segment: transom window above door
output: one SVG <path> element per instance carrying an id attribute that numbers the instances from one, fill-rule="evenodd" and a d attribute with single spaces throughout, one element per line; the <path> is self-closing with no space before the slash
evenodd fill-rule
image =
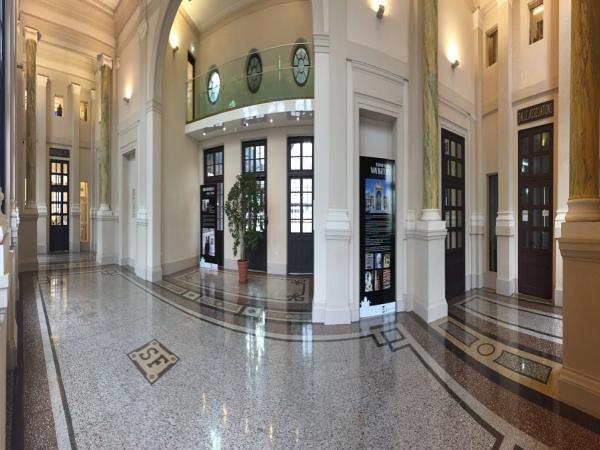
<path id="1" fill-rule="evenodd" d="M 245 172 L 264 173 L 266 169 L 266 154 L 265 147 L 264 143 L 259 143 L 255 144 L 251 143 L 244 144 L 243 159 L 243 171 Z"/>
<path id="2" fill-rule="evenodd" d="M 223 175 L 223 151 L 222 147 L 212 150 L 205 150 L 205 178 L 222 177 Z"/>

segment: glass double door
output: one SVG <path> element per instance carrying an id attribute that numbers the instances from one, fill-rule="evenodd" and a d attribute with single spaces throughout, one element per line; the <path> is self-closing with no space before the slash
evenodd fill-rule
<path id="1" fill-rule="evenodd" d="M 445 244 L 445 290 L 446 298 L 449 299 L 465 292 L 465 208 L 464 204 L 465 178 L 465 138 L 442 128 L 442 210 L 443 218 L 446 222 L 447 232 Z"/>
<path id="2" fill-rule="evenodd" d="M 61 160 L 50 160 L 50 251 L 69 251 L 69 162 Z"/>
<path id="3" fill-rule="evenodd" d="M 314 244 L 313 229 L 313 137 L 308 137 L 288 138 L 288 246 L 287 271 L 291 274 L 309 274 L 313 273 Z"/>
<path id="4" fill-rule="evenodd" d="M 519 292 L 547 299 L 552 299 L 552 287 L 553 197 L 553 125 L 549 124 L 519 132 L 519 217 L 518 286 Z"/>

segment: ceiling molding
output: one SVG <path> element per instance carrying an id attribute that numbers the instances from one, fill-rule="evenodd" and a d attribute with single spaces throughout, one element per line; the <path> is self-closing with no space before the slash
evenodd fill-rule
<path id="1" fill-rule="evenodd" d="M 114 19 L 115 25 L 115 36 L 119 39 L 121 34 L 131 18 L 132 18 L 139 7 L 142 12 L 145 4 L 145 3 L 138 0 L 120 0 L 120 1 L 115 11 Z M 138 22 L 140 19 L 138 16 Z"/>

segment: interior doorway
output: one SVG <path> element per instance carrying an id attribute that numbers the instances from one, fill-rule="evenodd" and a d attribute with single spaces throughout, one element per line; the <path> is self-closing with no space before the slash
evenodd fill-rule
<path id="1" fill-rule="evenodd" d="M 445 291 L 447 300 L 465 292 L 465 208 L 464 204 L 465 176 L 465 138 L 442 128 L 442 218 L 446 221 L 447 233 L 445 248 Z"/>
<path id="2" fill-rule="evenodd" d="M 287 270 L 289 274 L 313 274 L 314 241 L 313 236 L 313 195 L 314 191 L 313 180 L 313 137 L 288 138 L 288 237 Z"/>
<path id="3" fill-rule="evenodd" d="M 123 213 L 126 218 L 124 226 L 123 254 L 123 260 L 124 264 L 134 268 L 136 256 L 136 210 L 137 194 L 136 190 L 137 184 L 137 173 L 135 153 L 132 152 L 125 156 L 124 161 L 124 172 L 125 176 L 123 182 Z"/>
<path id="4" fill-rule="evenodd" d="M 267 208 L 267 170 L 266 166 L 267 160 L 267 140 L 257 140 L 259 141 L 245 142 L 242 143 L 242 173 L 252 172 L 255 174 L 259 187 L 262 192 L 262 196 L 260 200 L 263 212 L 258 222 L 257 231 L 261 232 L 262 236 L 256 249 L 247 252 L 250 270 L 267 271 L 267 225 L 264 219 Z"/>
<path id="5" fill-rule="evenodd" d="M 547 299 L 552 299 L 552 274 L 553 210 L 553 125 L 549 124 L 519 131 L 519 221 L 518 284 L 519 292 Z"/>
<path id="6" fill-rule="evenodd" d="M 217 211 L 216 234 L 215 238 L 216 242 L 216 247 L 215 252 L 218 266 L 223 268 L 224 262 L 224 147 L 220 146 L 213 148 L 204 150 L 204 184 L 212 184 L 216 185 L 216 189 L 217 197 L 216 201 L 217 205 Z"/>
<path id="7" fill-rule="evenodd" d="M 69 251 L 69 162 L 64 160 L 50 159 L 50 231 L 49 235 L 50 241 L 50 252 Z"/>

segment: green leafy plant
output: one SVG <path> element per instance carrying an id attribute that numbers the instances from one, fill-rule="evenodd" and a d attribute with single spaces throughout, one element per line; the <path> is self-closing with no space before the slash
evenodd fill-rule
<path id="1" fill-rule="evenodd" d="M 228 219 L 228 224 L 230 233 L 234 240 L 233 247 L 233 252 L 236 257 L 240 251 L 240 260 L 244 261 L 247 260 L 246 251 L 256 249 L 263 236 L 267 223 L 266 213 L 264 209 L 264 190 L 260 187 L 256 177 L 253 173 L 244 173 L 237 176 L 236 181 L 229 192 L 227 198 L 225 205 L 225 212 Z"/>

